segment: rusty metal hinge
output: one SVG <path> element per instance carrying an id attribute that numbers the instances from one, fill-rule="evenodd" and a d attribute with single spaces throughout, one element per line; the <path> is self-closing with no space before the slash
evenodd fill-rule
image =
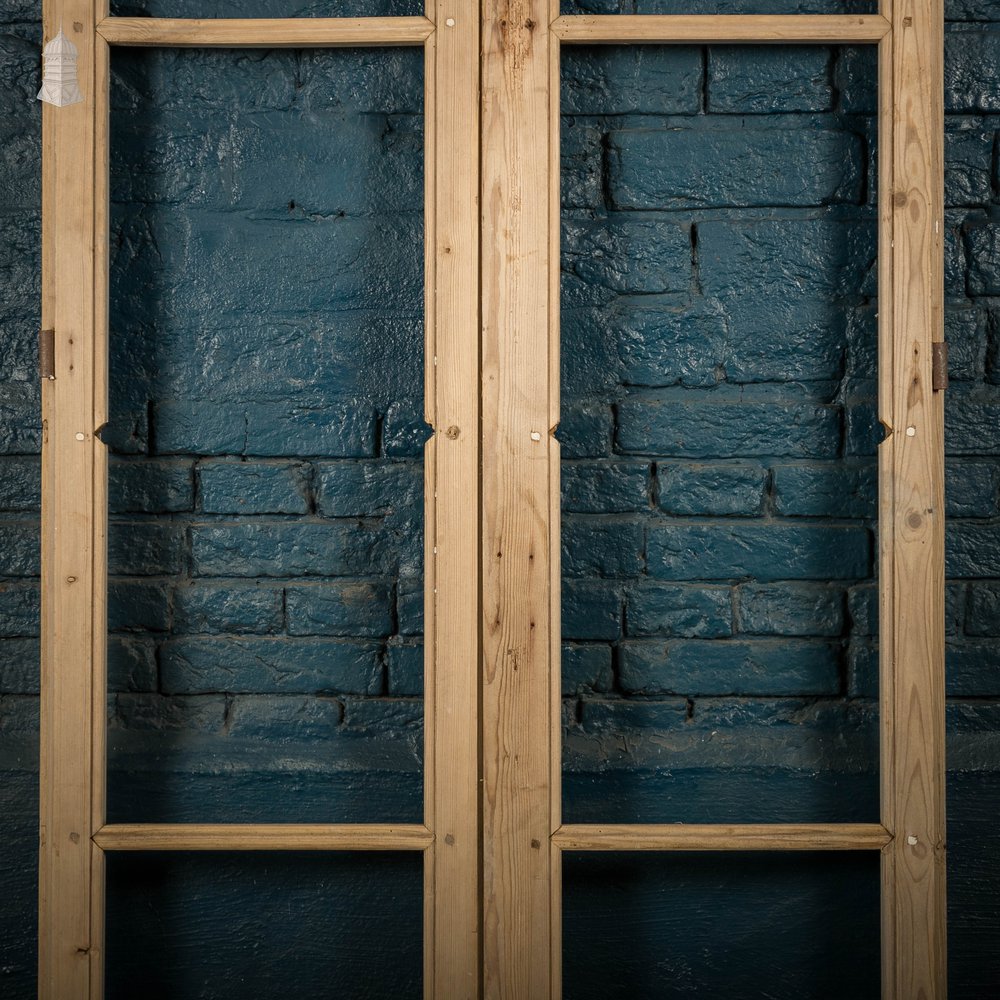
<path id="1" fill-rule="evenodd" d="M 40 331 L 38 356 L 39 360 L 39 375 L 42 380 L 55 380 L 54 335 L 54 329 L 44 329 Z"/>
<path id="2" fill-rule="evenodd" d="M 933 342 L 932 347 L 932 390 L 937 391 L 947 389 L 949 384 L 948 371 L 948 344 L 944 342 Z"/>

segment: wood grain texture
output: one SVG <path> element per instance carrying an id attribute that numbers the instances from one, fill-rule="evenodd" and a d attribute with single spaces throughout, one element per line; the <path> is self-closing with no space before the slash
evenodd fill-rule
<path id="1" fill-rule="evenodd" d="M 550 706 L 551 602 L 551 468 L 550 399 L 559 368 L 550 345 L 550 92 L 549 0 L 482 0 L 482 319 L 483 671 L 482 684 L 483 768 L 484 997 L 543 1000 L 549 996 L 552 961 L 550 768 L 554 746 Z"/>
<path id="2" fill-rule="evenodd" d="M 429 848 L 434 836 L 425 826 L 416 824 L 112 824 L 104 826 L 94 834 L 94 842 L 104 851 L 245 851 L 272 850 L 305 851 L 418 851 Z"/>
<path id="3" fill-rule="evenodd" d="M 426 745 L 425 821 L 436 837 L 425 867 L 425 996 L 475 999 L 480 989 L 479 816 L 479 524 L 479 76 L 479 11 L 458 0 L 434 0 L 428 12 L 438 27 L 427 48 L 427 154 L 426 158 L 428 269 L 427 329 L 430 376 L 427 388 L 428 419 L 435 431 L 426 454 L 428 513 L 426 532 L 431 544 L 428 551 L 425 704 Z"/>
<path id="4" fill-rule="evenodd" d="M 78 76 L 84 100 L 72 106 L 43 108 L 43 326 L 54 328 L 55 379 L 43 385 L 42 532 L 42 631 L 39 904 L 39 997 L 45 1000 L 75 1000 L 90 997 L 101 984 L 103 859 L 90 838 L 103 821 L 103 782 L 94 777 L 103 771 L 103 733 L 103 653 L 94 623 L 104 610 L 104 462 L 95 432 L 105 408 L 96 395 L 107 381 L 99 373 L 106 351 L 106 176 L 97 177 L 107 161 L 107 53 L 93 26 L 104 13 L 100 0 L 47 0 L 44 10 L 44 40 L 49 41 L 62 26 L 78 50 Z"/>
<path id="5" fill-rule="evenodd" d="M 891 839 L 887 830 L 879 824 L 637 824 L 565 825 L 553 834 L 553 841 L 562 851 L 813 851 L 882 850 Z"/>
<path id="6" fill-rule="evenodd" d="M 239 19 L 234 18 L 200 19 L 105 17 L 97 26 L 98 33 L 110 44 L 132 46 L 276 48 L 284 47 L 403 46 L 422 45 L 433 30 L 433 22 L 423 17 L 316 18 Z"/>
<path id="7" fill-rule="evenodd" d="M 932 344 L 943 337 L 943 8 L 941 0 L 891 0 L 891 66 L 883 78 L 891 81 L 891 122 L 887 103 L 882 105 L 882 145 L 891 144 L 891 188 L 883 194 L 891 203 L 891 330 L 882 339 L 891 339 L 891 462 L 892 504 L 881 532 L 891 534 L 891 679 L 881 705 L 892 718 L 883 732 L 883 823 L 895 836 L 884 858 L 884 994 L 896 998 L 943 998 L 946 994 L 945 836 L 943 399 L 932 391 Z"/>
<path id="8" fill-rule="evenodd" d="M 555 19 L 551 28 L 566 44 L 662 43 L 707 44 L 722 42 L 765 44 L 772 43 L 874 43 L 886 35 L 890 27 L 889 21 L 881 15 L 566 15 Z"/>

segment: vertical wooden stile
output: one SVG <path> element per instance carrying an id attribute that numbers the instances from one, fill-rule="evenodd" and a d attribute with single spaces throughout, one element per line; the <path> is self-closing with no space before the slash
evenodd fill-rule
<path id="1" fill-rule="evenodd" d="M 483 668 L 482 687 L 483 767 L 484 997 L 542 1000 L 549 996 L 552 957 L 551 936 L 550 772 L 552 752 L 550 574 L 552 462 L 551 405 L 553 382 L 558 376 L 550 346 L 550 241 L 549 0 L 482 0 L 482 458 Z"/>
<path id="2" fill-rule="evenodd" d="M 883 673 L 882 715 L 888 715 L 883 731 L 883 823 L 895 837 L 883 853 L 883 991 L 886 998 L 939 1000 L 946 995 L 945 906 L 944 614 L 943 399 L 932 391 L 932 343 L 943 339 L 943 13 L 942 0 L 891 0 L 891 59 L 886 51 L 882 79 L 891 86 L 891 99 L 882 103 L 883 144 L 891 144 L 891 187 L 882 194 L 891 204 L 891 246 L 881 248 L 892 256 L 882 275 L 891 285 L 891 314 L 882 317 L 884 346 L 891 335 L 891 436 L 885 448 L 891 457 L 890 491 L 881 531 L 891 536 L 881 551 L 890 558 L 891 632 L 882 633 L 892 644 Z"/>
<path id="3" fill-rule="evenodd" d="M 460 0 L 431 0 L 427 13 L 437 27 L 427 46 L 426 238 L 428 242 L 427 376 L 428 420 L 434 431 L 427 449 L 427 609 L 425 820 L 435 839 L 425 859 L 425 997 L 475 999 L 480 989 L 479 821 L 479 288 L 479 11 Z"/>
<path id="4" fill-rule="evenodd" d="M 77 48 L 81 104 L 43 108 L 43 326 L 54 328 L 55 380 L 43 384 L 42 636 L 40 790 L 39 927 L 39 997 L 43 1000 L 82 1000 L 101 982 L 103 869 L 101 852 L 90 839 L 103 822 L 103 749 L 104 695 L 99 668 L 104 654 L 91 655 L 104 638 L 95 633 L 104 610 L 104 516 L 103 447 L 94 434 L 105 409 L 97 396 L 107 382 L 101 371 L 106 343 L 105 251 L 96 249 L 106 226 L 107 47 L 96 38 L 95 23 L 105 13 L 101 0 L 47 0 L 44 11 L 44 41 L 50 40 L 62 28 Z"/>

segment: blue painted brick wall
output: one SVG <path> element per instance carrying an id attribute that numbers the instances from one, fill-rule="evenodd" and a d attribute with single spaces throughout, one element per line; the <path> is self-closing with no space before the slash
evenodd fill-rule
<path id="1" fill-rule="evenodd" d="M 872 819 L 877 646 L 875 541 L 874 76 L 870 51 L 812 47 L 569 50 L 563 60 L 563 674 L 568 819 Z M 109 643 L 112 814 L 118 819 L 417 819 L 420 811 L 422 627 L 422 72 L 418 52 L 124 52 L 114 59 L 111 488 Z M 947 0 L 947 325 L 953 382 L 947 398 L 948 646 L 952 996 L 986 997 L 1000 974 L 992 936 L 997 922 L 1000 699 L 1000 238 L 996 149 L 1000 110 L 1000 7 L 995 0 Z M 827 932 L 872 911 L 874 872 L 809 866 L 787 873 L 691 865 L 681 875 L 610 857 L 566 869 L 567 997 L 670 995 L 663 983 L 703 995 L 872 995 L 873 935 Z M 38 8 L 14 0 L 0 14 L 0 745 L 3 829 L 11 863 L 1 870 L 0 993 L 32 996 L 38 661 L 38 393 L 35 369 L 39 265 Z M 161 995 L 243 996 L 247 982 L 281 991 L 280 954 L 296 950 L 303 989 L 370 976 L 370 995 L 419 995 L 419 942 L 405 926 L 420 877 L 360 862 L 331 876 L 224 858 L 212 871 L 218 893 L 185 882 L 198 864 L 122 864 L 112 872 L 110 995 L 130 996 L 148 977 L 133 955 L 152 953 L 169 972 Z M 565 12 L 865 12 L 864 0 L 565 0 Z M 421 13 L 419 0 L 335 0 L 322 4 L 214 3 L 222 15 Z M 332 948 L 315 955 L 295 935 L 270 948 L 289 905 L 307 914 Z M 139 0 L 115 12 L 187 17 L 207 12 L 196 0 Z M 804 931 L 783 943 L 737 935 L 743 912 Z M 361 920 L 398 945 L 392 964 L 346 928 Z M 228 940 L 213 967 L 186 928 Z M 134 887 L 155 898 L 167 879 L 176 890 L 148 920 Z M 273 955 L 228 976 L 252 939 Z M 701 960 L 720 948 L 745 957 L 734 965 Z M 258 925 L 237 915 L 256 906 L 274 917 Z M 848 946 L 859 958 L 849 970 L 830 959 Z M 782 908 L 765 886 L 778 880 L 791 902 Z M 248 896 L 244 880 L 256 871 L 262 893 Z M 835 915 L 813 934 L 808 914 Z"/>

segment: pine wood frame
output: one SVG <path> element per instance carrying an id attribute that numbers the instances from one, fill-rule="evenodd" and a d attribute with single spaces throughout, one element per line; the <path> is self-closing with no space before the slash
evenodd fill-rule
<path id="1" fill-rule="evenodd" d="M 43 112 L 43 327 L 55 329 L 55 380 L 43 382 L 42 694 L 39 996 L 49 1000 L 97 1000 L 102 995 L 104 855 L 109 850 L 421 850 L 425 858 L 425 996 L 557 999 L 561 989 L 561 852 L 565 850 L 880 850 L 882 859 L 883 998 L 945 997 L 943 581 L 943 427 L 941 395 L 932 391 L 932 344 L 941 339 L 943 294 L 942 0 L 882 0 L 881 14 L 866 16 L 560 16 L 553 0 L 429 0 L 425 18 L 206 20 L 111 18 L 104 0 L 45 0 L 45 40 L 63 26 L 78 47 L 83 104 Z M 559 720 L 559 450 L 553 435 L 559 416 L 559 51 L 563 43 L 869 43 L 878 45 L 880 72 L 879 412 L 889 435 L 879 450 L 882 819 L 880 824 L 602 826 L 561 824 Z M 426 596 L 425 821 L 414 825 L 105 825 L 106 450 L 95 434 L 106 420 L 109 45 L 227 46 L 423 45 L 426 56 L 426 412 L 434 431 L 426 453 Z"/>

